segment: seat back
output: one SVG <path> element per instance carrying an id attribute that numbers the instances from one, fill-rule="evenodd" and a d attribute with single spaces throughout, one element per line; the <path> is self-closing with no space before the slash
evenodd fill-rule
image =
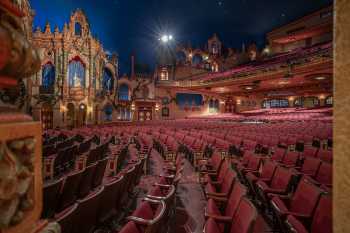
<path id="1" fill-rule="evenodd" d="M 266 179 L 267 179 L 271 180 L 273 176 L 276 169 L 277 165 L 275 162 L 271 161 L 269 161 L 269 160 L 265 162 L 262 167 L 261 178 Z"/>
<path id="2" fill-rule="evenodd" d="M 93 180 L 97 164 L 98 163 L 95 163 L 91 165 L 85 168 L 85 169 L 83 172 L 79 186 L 78 192 L 78 196 L 79 198 L 83 198 L 88 195 L 91 189 L 92 180 Z"/>
<path id="3" fill-rule="evenodd" d="M 315 176 L 316 181 L 320 182 L 322 184 L 332 184 L 332 163 L 322 162 L 317 173 L 316 178 Z"/>
<path id="4" fill-rule="evenodd" d="M 254 170 L 258 170 L 261 162 L 261 158 L 257 156 L 252 156 L 249 160 L 247 167 L 249 169 Z"/>
<path id="5" fill-rule="evenodd" d="M 77 218 L 78 218 L 77 213 L 78 204 L 74 204 L 67 210 L 55 216 L 55 221 L 58 222 L 61 228 L 61 233 L 71 233 L 75 232 L 73 230 L 74 224 Z"/>
<path id="6" fill-rule="evenodd" d="M 230 192 L 232 189 L 233 184 L 237 176 L 235 172 L 230 169 L 228 169 L 224 178 L 221 186 L 221 190 L 219 190 L 223 193 L 230 193 Z"/>
<path id="7" fill-rule="evenodd" d="M 283 161 L 284 157 L 286 153 L 286 150 L 282 148 L 276 148 L 272 156 L 271 157 L 272 160 L 277 161 Z"/>
<path id="8" fill-rule="evenodd" d="M 310 175 L 311 176 L 315 176 L 321 164 L 321 160 L 316 158 L 310 157 L 306 157 L 304 160 L 302 167 L 300 171 L 304 174 Z"/>
<path id="9" fill-rule="evenodd" d="M 95 188 L 101 185 L 102 181 L 104 177 L 105 172 L 109 158 L 105 158 L 103 159 L 98 161 L 95 172 L 92 182 L 92 188 Z"/>
<path id="10" fill-rule="evenodd" d="M 319 150 L 317 156 L 320 159 L 327 162 L 332 162 L 333 158 L 332 151 L 326 150 Z"/>
<path id="11" fill-rule="evenodd" d="M 287 191 L 289 184 L 291 181 L 293 174 L 291 170 L 280 166 L 277 166 L 276 170 L 273 176 L 270 187 L 274 189 L 279 189 Z"/>
<path id="12" fill-rule="evenodd" d="M 116 205 L 113 205 L 113 203 L 116 203 L 118 198 L 119 198 L 119 192 L 121 187 L 123 176 L 121 176 L 121 177 L 113 179 L 112 179 L 104 184 L 104 190 L 102 195 L 101 196 L 101 200 L 99 204 L 98 215 L 99 222 L 104 222 L 114 215 L 116 211 Z"/>
<path id="13" fill-rule="evenodd" d="M 231 228 L 230 233 L 252 233 L 254 229 L 255 222 L 257 217 L 257 211 L 255 207 L 247 198 L 243 197 L 240 202 L 237 210 L 234 216 L 233 221 Z"/>
<path id="14" fill-rule="evenodd" d="M 316 156 L 318 149 L 314 147 L 308 147 L 304 148 L 304 150 L 302 154 L 303 154 L 303 157 L 316 157 Z"/>
<path id="15" fill-rule="evenodd" d="M 87 233 L 91 233 L 95 227 L 96 223 L 97 223 L 98 209 L 99 204 L 101 196 L 102 192 L 103 194 L 104 187 L 101 187 L 83 199 L 79 200 L 78 199 L 78 204 L 77 215 L 78 217 L 74 223 L 74 233 L 80 233 L 82 232 Z"/>
<path id="16" fill-rule="evenodd" d="M 312 217 L 311 216 L 318 202 L 320 196 L 322 192 L 321 189 L 305 179 L 301 179 L 293 196 L 290 205 L 290 210 L 293 212 Z"/>
<path id="17" fill-rule="evenodd" d="M 315 211 L 311 227 L 311 233 L 327 233 L 332 232 L 332 199 L 330 195 L 321 195 L 318 205 Z"/>
<path id="18" fill-rule="evenodd" d="M 77 198 L 78 192 L 79 187 L 82 175 L 84 171 L 82 170 L 77 172 L 69 174 L 68 174 L 65 180 L 61 194 L 59 200 L 58 211 L 61 211 L 75 202 Z"/>
<path id="19" fill-rule="evenodd" d="M 143 233 L 140 229 L 135 222 L 131 221 L 130 221 L 118 232 L 121 233 Z"/>
<path id="20" fill-rule="evenodd" d="M 221 166 L 217 179 L 219 181 L 223 181 L 224 178 L 229 168 L 229 164 L 228 161 L 224 161 L 222 165 Z"/>
<path id="21" fill-rule="evenodd" d="M 237 180 L 236 180 L 233 186 L 227 205 L 225 209 L 225 216 L 231 216 L 233 217 L 237 209 L 238 205 L 243 197 L 246 196 L 247 192 L 247 188 L 243 185 Z"/>
<path id="22" fill-rule="evenodd" d="M 299 153 L 297 152 L 288 152 L 284 157 L 282 162 L 284 165 L 291 166 L 296 166 L 299 159 Z"/>
<path id="23" fill-rule="evenodd" d="M 63 178 L 62 178 L 48 184 L 45 184 L 43 188 L 43 205 L 42 218 L 45 219 L 52 218 L 54 215 L 58 204 L 58 200 L 60 193 L 63 181 Z"/>

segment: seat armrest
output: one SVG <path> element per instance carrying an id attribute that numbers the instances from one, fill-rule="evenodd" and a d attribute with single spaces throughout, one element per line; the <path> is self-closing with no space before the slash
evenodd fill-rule
<path id="1" fill-rule="evenodd" d="M 232 217 L 228 216 L 223 216 L 210 214 L 206 213 L 205 216 L 207 218 L 211 218 L 221 223 L 232 223 Z"/>
<path id="2" fill-rule="evenodd" d="M 141 218 L 133 216 L 128 216 L 126 219 L 130 221 L 133 221 L 137 223 L 137 224 L 144 225 L 151 225 L 152 221 L 153 220 L 148 220 Z"/>
<path id="3" fill-rule="evenodd" d="M 218 202 L 225 203 L 229 200 L 228 199 L 227 197 L 215 196 L 214 196 L 207 194 L 209 199 L 213 199 L 213 200 Z"/>
<path id="4" fill-rule="evenodd" d="M 210 196 L 223 197 L 227 197 L 227 193 L 223 193 L 211 192 L 206 192 L 206 195 Z"/>
<path id="5" fill-rule="evenodd" d="M 159 175 L 159 177 L 163 177 L 167 178 L 172 179 L 176 176 L 174 175 Z"/>

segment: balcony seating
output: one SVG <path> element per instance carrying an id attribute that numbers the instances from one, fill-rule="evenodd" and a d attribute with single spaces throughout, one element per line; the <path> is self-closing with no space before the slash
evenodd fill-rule
<path id="1" fill-rule="evenodd" d="M 297 217 L 297 216 L 292 215 L 288 215 L 286 219 L 286 223 L 287 227 L 289 233 L 328 233 L 332 232 L 332 199 L 330 195 L 321 195 L 320 199 L 317 206 L 313 216 L 311 225 L 310 229 L 301 222 Z"/>
<path id="2" fill-rule="evenodd" d="M 58 203 L 60 191 L 61 188 L 63 183 L 64 178 L 61 178 L 55 181 L 44 185 L 43 190 L 43 207 L 42 218 L 46 219 L 47 218 L 51 218 L 54 216 Z"/>
<path id="3" fill-rule="evenodd" d="M 219 225 L 221 223 L 225 223 L 225 228 L 230 229 L 226 232 L 235 233 L 251 233 L 253 230 L 257 216 L 257 211 L 253 204 L 247 199 L 243 198 L 240 202 L 238 207 L 233 217 L 234 218 L 225 218 L 214 216 L 210 216 L 210 218 L 206 221 L 204 229 L 204 233 L 223 233 Z"/>
<path id="4" fill-rule="evenodd" d="M 284 229 L 284 222 L 287 216 L 288 215 L 292 215 L 304 219 L 311 218 L 313 214 L 315 208 L 317 204 L 322 191 L 321 189 L 305 179 L 301 179 L 297 187 L 297 188 L 292 197 L 285 195 L 284 197 L 283 195 L 271 194 L 271 204 L 274 214 L 278 221 L 280 225 L 281 229 Z"/>

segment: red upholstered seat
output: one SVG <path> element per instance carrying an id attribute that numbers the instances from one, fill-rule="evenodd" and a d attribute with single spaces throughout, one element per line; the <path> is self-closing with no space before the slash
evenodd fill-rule
<path id="1" fill-rule="evenodd" d="M 258 171 L 262 160 L 261 157 L 259 157 L 256 155 L 252 156 L 251 156 L 247 165 L 240 164 L 237 166 L 237 170 L 241 176 L 242 177 L 248 172 L 254 172 Z"/>
<path id="2" fill-rule="evenodd" d="M 214 182 L 208 182 L 208 183 L 205 188 L 207 197 L 212 195 L 219 196 L 223 196 L 227 197 L 230 193 L 234 182 L 236 178 L 236 174 L 234 171 L 230 170 L 228 170 L 225 175 L 222 181 Z"/>
<path id="3" fill-rule="evenodd" d="M 315 208 L 317 204 L 322 191 L 321 189 L 305 179 L 302 179 L 299 183 L 295 192 L 292 197 L 273 194 L 270 194 L 271 198 L 271 205 L 276 217 L 280 224 L 282 230 L 284 226 L 284 220 L 288 214 L 304 218 L 311 218 L 313 214 Z"/>
<path id="4" fill-rule="evenodd" d="M 310 157 L 305 157 L 302 167 L 299 169 L 298 169 L 302 174 L 311 176 L 315 176 L 321 164 L 321 160 L 316 158 Z"/>
<path id="5" fill-rule="evenodd" d="M 77 210 L 78 204 L 75 204 L 67 208 L 63 211 L 55 215 L 55 221 L 59 223 L 61 228 L 61 233 L 73 233 L 74 224 L 76 220 L 77 216 Z"/>
<path id="6" fill-rule="evenodd" d="M 220 167 L 221 168 L 217 171 L 213 171 L 209 170 L 204 172 L 201 172 L 202 175 L 204 175 L 204 177 L 202 177 L 201 182 L 203 184 L 215 182 L 222 182 L 223 179 L 226 173 L 229 168 L 229 164 L 228 161 L 224 161 Z"/>
<path id="7" fill-rule="evenodd" d="M 318 148 L 312 147 L 307 147 L 305 148 L 304 149 L 304 150 L 302 154 L 303 157 L 316 157 L 318 150 Z"/>
<path id="8" fill-rule="evenodd" d="M 276 148 L 272 156 L 271 155 L 271 159 L 277 162 L 282 162 L 286 153 L 286 149 L 280 148 Z"/>
<path id="9" fill-rule="evenodd" d="M 216 196 L 210 196 L 210 198 L 207 203 L 207 204 L 205 211 L 205 215 L 207 219 L 211 216 L 222 216 L 230 218 L 232 218 L 237 209 L 239 203 L 242 198 L 247 194 L 247 190 L 245 186 L 241 184 L 237 179 L 230 194 L 229 199 L 225 198 Z M 224 230 L 222 225 L 220 223 L 220 228 L 223 228 L 220 230 Z M 222 209 L 224 211 L 219 211 Z"/>
<path id="10" fill-rule="evenodd" d="M 302 222 L 296 216 L 290 215 L 287 216 L 286 224 L 289 232 L 298 233 L 331 233 L 332 231 L 332 199 L 330 195 L 321 195 L 320 199 L 317 206 L 313 216 L 311 225 L 311 229 L 308 230 L 306 226 L 304 226 Z"/>
<path id="11" fill-rule="evenodd" d="M 281 163 L 284 165 L 282 166 L 289 167 L 296 167 L 299 160 L 299 153 L 297 152 L 287 152 L 284 157 Z"/>
<path id="12" fill-rule="evenodd" d="M 317 156 L 320 159 L 327 162 L 332 162 L 333 158 L 333 156 L 332 151 L 326 150 L 319 150 Z"/>
<path id="13" fill-rule="evenodd" d="M 118 232 L 121 233 L 143 233 L 142 229 L 139 228 L 135 222 L 131 221 L 130 221 Z"/>
<path id="14" fill-rule="evenodd" d="M 270 182 L 268 182 L 260 181 L 256 182 L 256 188 L 258 192 L 259 197 L 261 200 L 263 204 L 267 205 L 269 198 L 268 199 L 268 194 L 272 193 L 279 194 L 285 194 L 289 191 L 289 187 L 292 180 L 292 178 L 294 174 L 291 169 L 289 169 L 279 166 L 277 166 L 276 170 Z"/>
<path id="15" fill-rule="evenodd" d="M 43 205 L 42 218 L 51 218 L 54 216 L 58 203 L 60 193 L 63 182 L 63 178 L 62 178 L 52 182 L 48 183 L 44 185 L 43 190 Z"/>
<path id="16" fill-rule="evenodd" d="M 255 193 L 256 196 L 257 194 L 257 190 L 256 192 L 255 184 L 257 181 L 270 182 L 273 176 L 276 169 L 277 165 L 278 164 L 273 161 L 267 160 L 262 164 L 262 167 L 260 171 L 256 171 L 248 172 L 245 176 L 246 179 L 251 191 Z"/>
<path id="17" fill-rule="evenodd" d="M 307 179 L 318 185 L 323 185 L 331 187 L 332 185 L 332 163 L 322 162 L 315 176 L 308 176 Z"/>
<path id="18" fill-rule="evenodd" d="M 249 233 L 253 231 L 254 225 L 257 217 L 257 213 L 256 209 L 252 203 L 246 198 L 242 198 L 240 202 L 236 212 L 232 218 L 224 218 L 216 217 L 212 216 L 206 221 L 204 229 L 204 233 L 223 233 L 224 231 L 220 228 L 219 223 L 223 223 L 230 230 L 226 232 L 235 233 Z"/>

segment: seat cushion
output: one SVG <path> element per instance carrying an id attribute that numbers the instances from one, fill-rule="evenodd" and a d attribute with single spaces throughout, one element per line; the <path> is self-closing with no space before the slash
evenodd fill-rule
<path id="1" fill-rule="evenodd" d="M 138 208 L 132 213 L 132 217 L 133 216 L 149 220 L 153 219 L 154 213 L 153 215 L 153 211 L 150 205 L 146 202 L 142 202 Z"/>
<path id="2" fill-rule="evenodd" d="M 221 215 L 220 211 L 216 204 L 216 203 L 213 199 L 209 199 L 207 203 L 207 205 L 206 210 L 208 214 L 215 215 Z"/>
<path id="3" fill-rule="evenodd" d="M 141 232 L 138 228 L 136 224 L 132 221 L 128 222 L 119 232 L 120 233 L 141 233 Z"/>

